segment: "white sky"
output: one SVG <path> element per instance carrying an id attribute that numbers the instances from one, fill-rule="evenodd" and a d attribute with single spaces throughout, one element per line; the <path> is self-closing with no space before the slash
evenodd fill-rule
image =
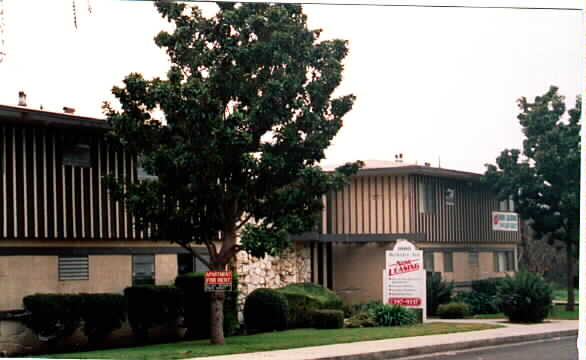
<path id="1" fill-rule="evenodd" d="M 582 93 L 584 56 L 582 13 L 578 11 L 414 8 L 316 5 L 309 5 L 305 8 L 311 28 L 324 28 L 323 38 L 342 38 L 350 41 L 350 53 L 346 60 L 344 80 L 337 94 L 353 93 L 358 97 L 354 108 L 345 118 L 344 126 L 327 153 L 327 164 L 359 159 L 393 160 L 395 153 L 403 153 L 408 162 L 430 162 L 437 167 L 440 156 L 442 167 L 483 173 L 485 163 L 494 161 L 502 149 L 521 146 L 522 136 L 517 119 L 516 99 L 522 96 L 532 97 L 542 94 L 552 85 L 558 85 L 572 107 L 577 94 Z M 168 68 L 166 55 L 154 45 L 153 38 L 163 27 L 169 28 L 149 1 L 93 0 L 76 0 L 78 28 L 74 27 L 71 1 L 3 0 L 5 13 L 4 41 L 7 55 L 0 65 L 0 104 L 16 105 L 19 91 L 26 91 L 29 107 L 61 112 L 64 105 L 77 108 L 76 114 L 102 118 L 101 105 L 104 100 L 113 100 L 109 90 L 131 72 L 141 72 L 148 78 L 164 74 Z M 582 0 L 529 0 L 523 1 L 387 0 L 392 3 L 505 5 L 572 7 L 583 7 Z"/>

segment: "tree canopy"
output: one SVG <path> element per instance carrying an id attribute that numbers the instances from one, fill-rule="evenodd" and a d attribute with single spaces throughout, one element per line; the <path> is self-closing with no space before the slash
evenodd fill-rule
<path id="1" fill-rule="evenodd" d="M 348 52 L 347 42 L 342 40 L 319 41 L 321 30 L 309 30 L 301 6 L 291 4 L 241 3 L 218 3 L 219 11 L 212 17 L 204 17 L 199 8 L 169 1 L 157 1 L 156 6 L 161 15 L 174 25 L 174 32 L 159 32 L 155 39 L 156 44 L 167 51 L 171 65 L 166 77 L 148 80 L 138 73 L 128 75 L 121 86 L 112 89 L 121 106 L 120 110 L 105 102 L 104 109 L 112 126 L 111 139 L 139 157 L 144 170 L 157 178 L 134 183 L 110 177 L 110 186 L 114 196 L 124 200 L 129 211 L 136 219 L 138 229 L 151 228 L 154 237 L 176 242 L 198 256 L 191 244 L 204 244 L 211 258 L 208 264 L 211 269 L 223 269 L 238 251 L 243 249 L 256 256 L 278 253 L 289 245 L 288 234 L 308 231 L 315 225 L 322 206 L 322 195 L 344 185 L 346 178 L 357 171 L 361 163 L 346 164 L 333 172 L 325 172 L 318 166 L 332 140 L 341 127 L 343 116 L 352 109 L 354 95 L 333 97 L 333 92 L 342 80 L 343 60 Z M 237 231 L 241 231 L 241 243 L 237 241 Z"/>
<path id="2" fill-rule="evenodd" d="M 506 199 L 510 197 L 514 200 L 516 210 L 524 220 L 528 220 L 537 238 L 545 237 L 551 242 L 558 240 L 565 243 L 568 253 L 568 286 L 573 289 L 573 281 L 574 273 L 571 266 L 577 254 L 579 234 L 580 182 L 581 147 L 580 136 L 580 127 L 581 99 L 578 97 L 574 108 L 567 110 L 564 97 L 558 93 L 558 87 L 552 86 L 543 96 L 537 96 L 532 103 L 523 97 L 518 100 L 520 112 L 518 116 L 525 137 L 522 151 L 518 149 L 505 149 L 496 160 L 496 165 L 488 164 L 484 179 L 497 192 L 500 199 Z M 573 303 L 573 294 L 568 303 Z"/>

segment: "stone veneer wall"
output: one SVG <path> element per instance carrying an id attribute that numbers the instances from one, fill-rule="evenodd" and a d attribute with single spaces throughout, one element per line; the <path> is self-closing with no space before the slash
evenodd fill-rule
<path id="1" fill-rule="evenodd" d="M 311 257 L 309 245 L 297 243 L 294 247 L 285 251 L 281 256 L 275 257 L 267 255 L 265 258 L 261 259 L 254 257 L 243 251 L 237 254 L 235 265 L 239 276 L 239 310 L 243 310 L 244 301 L 247 295 L 257 288 L 279 288 L 291 283 L 306 282 L 311 282 Z"/>

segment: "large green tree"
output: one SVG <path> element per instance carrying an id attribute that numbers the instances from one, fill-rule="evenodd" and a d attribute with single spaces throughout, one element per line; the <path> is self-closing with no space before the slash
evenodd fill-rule
<path id="1" fill-rule="evenodd" d="M 525 137 L 522 151 L 516 149 L 504 150 L 496 160 L 496 165 L 488 165 L 484 178 L 493 188 L 501 199 L 513 198 L 517 211 L 523 219 L 529 221 L 536 238 L 546 238 L 551 242 L 558 240 L 565 244 L 567 257 L 568 296 L 567 309 L 574 310 L 574 279 L 578 252 L 580 192 L 580 126 L 581 100 L 579 96 L 573 109 L 566 111 L 565 98 L 558 94 L 558 88 L 553 86 L 542 96 L 538 96 L 532 103 L 523 97 L 518 100 L 520 112 L 518 116 Z"/>
<path id="2" fill-rule="evenodd" d="M 301 6 L 289 4 L 275 5 L 260 3 L 218 3 L 218 10 L 214 17 L 204 17 L 199 8 L 169 1 L 157 1 L 156 7 L 160 14 L 175 26 L 172 32 L 161 32 L 154 38 L 157 45 L 166 50 L 171 62 L 166 78 L 145 79 L 137 72 L 126 76 L 123 86 L 112 89 L 122 108 L 105 103 L 104 108 L 112 127 L 111 139 L 139 157 L 145 170 L 156 178 L 132 184 L 125 179 L 110 178 L 110 187 L 115 197 L 125 202 L 139 229 L 151 228 L 154 238 L 170 240 L 182 246 L 214 270 L 223 270 L 238 251 L 245 250 L 255 256 L 275 255 L 290 245 L 287 234 L 307 231 L 316 224 L 323 194 L 343 186 L 348 176 L 356 172 L 361 163 L 346 164 L 332 172 L 325 172 L 317 165 L 324 157 L 324 152 L 342 125 L 342 117 L 353 107 L 354 95 L 348 95 L 335 98 L 331 95 L 342 80 L 343 60 L 348 53 L 347 42 L 341 40 L 319 41 L 320 30 L 309 30 Z M 211 343 L 223 344 L 223 293 L 212 293 L 211 308 Z M 193 244 L 206 246 L 209 255 L 208 262 L 194 251 Z M 157 112 L 164 114 L 164 118 L 155 118 Z"/>

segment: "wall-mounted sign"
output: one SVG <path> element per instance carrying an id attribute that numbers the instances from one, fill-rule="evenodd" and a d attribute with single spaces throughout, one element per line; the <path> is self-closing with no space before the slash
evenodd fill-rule
<path id="1" fill-rule="evenodd" d="M 383 301 L 385 304 L 398 305 L 415 308 L 421 308 L 423 313 L 423 320 L 426 321 L 426 275 L 423 263 L 423 251 L 417 249 L 413 244 L 406 240 L 400 239 L 395 245 L 392 251 L 386 251 L 386 267 L 383 271 Z"/>
<path id="2" fill-rule="evenodd" d="M 232 271 L 207 271 L 205 274 L 205 292 L 222 291 L 232 291 Z"/>
<path id="3" fill-rule="evenodd" d="M 510 212 L 492 212 L 492 227 L 493 231 L 512 231 L 514 232 L 519 231 L 519 219 L 518 214 Z"/>

